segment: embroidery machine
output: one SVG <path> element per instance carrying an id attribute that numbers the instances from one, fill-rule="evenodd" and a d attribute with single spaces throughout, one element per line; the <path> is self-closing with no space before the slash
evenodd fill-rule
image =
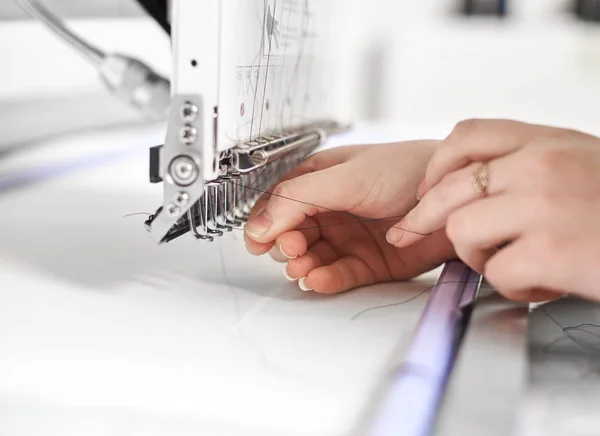
<path id="1" fill-rule="evenodd" d="M 155 242 L 167 242 L 187 233 L 200 240 L 210 241 L 235 227 L 243 225 L 255 201 L 282 176 L 293 168 L 326 139 L 327 135 L 343 128 L 333 115 L 327 93 L 329 40 L 327 18 L 331 8 L 328 2 L 309 0 L 202 2 L 191 0 L 176 0 L 171 3 L 170 26 L 162 25 L 171 32 L 173 53 L 172 101 L 165 144 L 151 149 L 150 176 L 151 182 L 162 182 L 164 187 L 163 205 L 145 223 Z"/>

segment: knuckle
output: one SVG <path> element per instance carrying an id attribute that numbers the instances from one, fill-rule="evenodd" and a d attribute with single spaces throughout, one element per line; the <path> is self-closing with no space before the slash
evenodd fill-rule
<path id="1" fill-rule="evenodd" d="M 457 123 L 453 130 L 449 136 L 449 138 L 461 138 L 475 134 L 480 128 L 484 120 L 476 119 L 467 119 Z"/>
<path id="2" fill-rule="evenodd" d="M 572 152 L 566 149 L 556 148 L 549 148 L 535 147 L 528 152 L 524 164 L 524 173 L 530 177 L 541 187 L 546 187 L 556 180 L 559 173 L 563 173 L 570 164 L 572 157 Z"/>
<path id="3" fill-rule="evenodd" d="M 555 172 L 563 169 L 566 164 L 568 164 L 571 158 L 571 151 L 561 148 L 550 148 L 541 153 L 540 158 L 540 162 L 543 168 L 547 171 Z"/>
<path id="4" fill-rule="evenodd" d="M 298 182 L 294 179 L 290 179 L 284 181 L 280 183 L 275 187 L 273 191 L 273 195 L 275 199 L 279 198 L 283 199 L 288 198 L 293 198 L 297 195 L 298 189 Z"/>
<path id="5" fill-rule="evenodd" d="M 546 136 L 550 139 L 561 141 L 571 141 L 582 136 L 582 133 L 572 129 L 564 128 L 553 128 L 548 131 Z"/>

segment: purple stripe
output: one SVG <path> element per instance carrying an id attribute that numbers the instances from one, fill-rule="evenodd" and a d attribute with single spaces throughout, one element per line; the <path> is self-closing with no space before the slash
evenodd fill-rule
<path id="1" fill-rule="evenodd" d="M 461 314 L 459 308 L 467 283 L 471 277 L 472 271 L 460 261 L 450 261 L 445 266 L 431 293 L 415 335 L 400 369 L 395 373 L 383 405 L 379 412 L 369 433 L 370 436 L 428 436 L 434 427 L 438 407 L 454 360 L 455 348 Z M 478 287 L 469 286 L 469 293 Z"/>
<path id="2" fill-rule="evenodd" d="M 50 165 L 45 165 L 24 170 L 15 173 L 0 177 L 0 193 L 21 187 L 67 175 L 81 170 L 88 169 L 119 160 L 128 156 L 141 153 L 140 147 L 134 147 L 120 150 L 82 159 Z"/>

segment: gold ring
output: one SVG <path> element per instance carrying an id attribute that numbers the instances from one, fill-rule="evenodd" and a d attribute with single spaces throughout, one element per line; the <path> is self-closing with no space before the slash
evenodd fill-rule
<path id="1" fill-rule="evenodd" d="M 489 176 L 488 167 L 487 163 L 482 163 L 476 171 L 472 174 L 472 179 L 475 189 L 480 196 L 485 196 L 489 193 L 487 192 L 489 181 Z"/>

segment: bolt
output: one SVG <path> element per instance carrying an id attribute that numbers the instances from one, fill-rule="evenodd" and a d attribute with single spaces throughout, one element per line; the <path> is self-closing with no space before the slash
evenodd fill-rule
<path id="1" fill-rule="evenodd" d="M 169 173 L 174 182 L 178 185 L 183 186 L 187 186 L 195 182 L 199 174 L 199 169 L 195 162 L 189 156 L 179 156 L 173 159 L 169 167 Z"/>
<path id="2" fill-rule="evenodd" d="M 196 120 L 198 118 L 199 110 L 198 106 L 190 102 L 186 102 L 181 108 L 181 115 L 182 119 L 186 122 L 192 122 Z"/>
<path id="3" fill-rule="evenodd" d="M 174 202 L 176 205 L 181 206 L 185 206 L 187 203 L 189 199 L 189 195 L 185 192 L 179 192 L 175 197 Z"/>
<path id="4" fill-rule="evenodd" d="M 196 141 L 198 135 L 197 133 L 197 129 L 190 125 L 186 125 L 181 129 L 180 134 L 180 138 L 184 144 L 190 145 Z"/>
<path id="5" fill-rule="evenodd" d="M 181 209 L 173 204 L 169 204 L 166 209 L 167 213 L 168 216 L 173 217 L 178 215 Z"/>

